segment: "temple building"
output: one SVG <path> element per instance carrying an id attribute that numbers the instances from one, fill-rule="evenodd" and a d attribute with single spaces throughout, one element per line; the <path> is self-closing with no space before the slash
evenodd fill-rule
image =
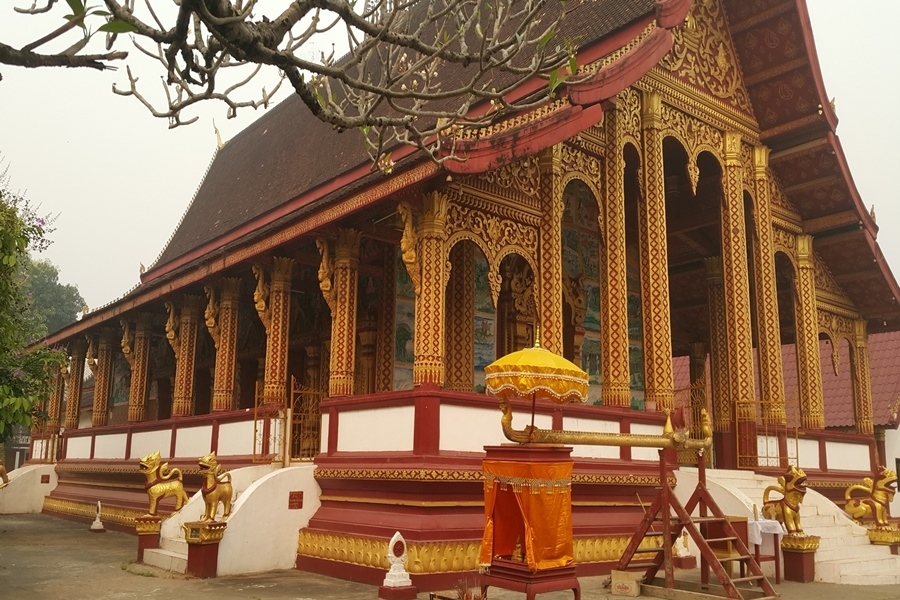
<path id="1" fill-rule="evenodd" d="M 419 590 L 440 589 L 475 570 L 484 521 L 481 463 L 484 445 L 503 443 L 497 399 L 484 393 L 484 366 L 534 342 L 579 364 L 591 377 L 586 405 L 538 404 L 534 422 L 544 428 L 659 434 L 669 410 L 679 426 L 696 429 L 700 408 L 709 407 L 714 431 L 713 467 L 776 475 L 791 463 L 806 470 L 811 488 L 833 499 L 885 461 L 875 440 L 869 335 L 900 330 L 900 290 L 876 242 L 878 227 L 853 184 L 818 64 L 808 15 L 803 0 L 612 0 L 578 4 L 563 33 L 579 41 L 578 62 L 591 78 L 558 88 L 542 107 L 458 135 L 456 147 L 465 160 L 436 163 L 413 149 L 397 148 L 391 172 L 374 170 L 358 136 L 338 133 L 312 116 L 297 97 L 288 98 L 219 149 L 172 237 L 135 289 L 44 340 L 67 351 L 70 360 L 46 406 L 51 419 L 32 434 L 32 460 L 53 463 L 58 483 L 44 501 L 43 512 L 90 521 L 100 499 L 108 525 L 129 528 L 147 506 L 137 460 L 155 451 L 183 472 L 189 493 L 201 488 L 196 459 L 213 450 L 228 469 L 305 465 L 315 493 L 298 496 L 314 512 L 292 535 L 297 568 L 375 583 L 384 578 L 386 542 L 399 530 L 407 540 L 408 568 Z M 606 573 L 619 558 L 659 480 L 655 449 L 575 446 L 572 485 L 575 560 L 580 574 Z M 235 506 L 269 492 L 287 509 L 289 492 L 246 485 Z M 92 409 L 81 412 L 85 368 L 92 373 Z M 846 382 L 834 398 L 823 392 L 830 377 Z M 520 420 L 531 410 L 530 401 L 513 403 Z M 540 81 L 523 83 L 524 94 L 547 87 Z"/>

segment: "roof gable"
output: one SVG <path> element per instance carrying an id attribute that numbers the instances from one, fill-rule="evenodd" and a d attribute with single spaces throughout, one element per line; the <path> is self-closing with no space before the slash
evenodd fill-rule
<path id="1" fill-rule="evenodd" d="M 719 0 L 707 0 L 693 3 L 684 25 L 673 30 L 673 49 L 660 63 L 660 68 L 666 70 L 678 81 L 713 97 L 753 120 L 753 111 L 731 35 L 729 31 L 722 5 Z"/>

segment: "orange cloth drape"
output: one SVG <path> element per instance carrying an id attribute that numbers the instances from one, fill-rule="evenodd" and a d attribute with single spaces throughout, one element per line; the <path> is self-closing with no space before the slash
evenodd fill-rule
<path id="1" fill-rule="evenodd" d="M 573 560 L 572 516 L 571 511 L 571 484 L 572 462 L 536 463 L 485 460 L 483 464 L 486 524 L 479 559 L 479 565 L 489 565 L 495 556 L 511 556 L 519 539 L 529 568 L 532 572 L 569 565 Z"/>

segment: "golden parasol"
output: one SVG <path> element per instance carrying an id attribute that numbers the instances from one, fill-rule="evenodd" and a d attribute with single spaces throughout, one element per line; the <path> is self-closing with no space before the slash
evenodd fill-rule
<path id="1" fill-rule="evenodd" d="M 588 374 L 570 361 L 541 347 L 536 338 L 535 346 L 507 354 L 485 367 L 485 384 L 488 392 L 501 397 L 511 396 L 532 397 L 532 429 L 534 424 L 535 401 L 538 396 L 545 397 L 557 403 L 576 401 L 584 403 L 588 390 Z"/>

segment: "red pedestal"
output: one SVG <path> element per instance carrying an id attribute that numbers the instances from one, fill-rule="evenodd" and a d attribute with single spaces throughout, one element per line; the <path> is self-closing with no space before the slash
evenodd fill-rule
<path id="1" fill-rule="evenodd" d="M 414 586 L 392 587 L 384 586 L 379 586 L 378 598 L 381 600 L 413 600 L 417 599 L 418 589 Z"/>
<path id="2" fill-rule="evenodd" d="M 137 561 L 142 562 L 145 549 L 155 549 L 159 547 L 161 519 L 159 516 L 144 515 L 135 518 L 135 531 L 138 535 L 138 540 Z"/>
<path id="3" fill-rule="evenodd" d="M 495 558 L 491 565 L 489 574 L 482 576 L 482 595 L 487 597 L 487 590 L 490 586 L 526 593 L 526 600 L 534 600 L 536 594 L 554 591 L 572 590 L 574 594 L 574 600 L 580 600 L 581 596 L 580 585 L 576 577 L 574 566 L 543 570 L 532 573 L 525 564 Z"/>
<path id="4" fill-rule="evenodd" d="M 138 539 L 137 561 L 142 562 L 145 549 L 155 549 L 159 547 L 160 534 L 158 533 L 139 534 Z"/>
<path id="5" fill-rule="evenodd" d="M 692 555 L 685 556 L 674 556 L 672 560 L 674 568 L 678 569 L 682 569 L 689 570 L 697 568 L 697 557 Z"/>
<path id="6" fill-rule="evenodd" d="M 188 543 L 187 575 L 188 574 L 198 578 L 212 578 L 216 576 L 217 572 L 217 563 L 219 542 L 199 544 Z"/>
<path id="7" fill-rule="evenodd" d="M 814 581 L 815 577 L 815 551 L 796 551 L 782 548 L 784 561 L 784 579 L 786 580 L 804 583 Z"/>

